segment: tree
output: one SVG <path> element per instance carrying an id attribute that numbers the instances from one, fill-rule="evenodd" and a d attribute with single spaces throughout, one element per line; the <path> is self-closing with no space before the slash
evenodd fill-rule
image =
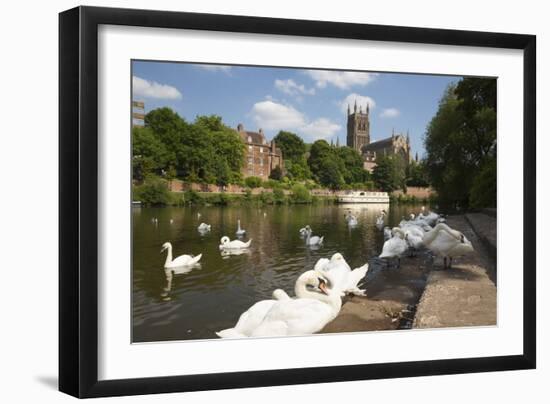
<path id="1" fill-rule="evenodd" d="M 496 80 L 490 79 L 464 78 L 457 85 L 448 87 L 440 102 L 438 110 L 428 126 L 425 139 L 426 154 L 425 167 L 431 182 L 443 203 L 448 204 L 458 204 L 467 207 L 472 200 L 471 196 L 474 180 L 483 168 L 491 164 L 491 160 L 496 159 Z"/>
<path id="2" fill-rule="evenodd" d="M 141 182 L 147 175 L 155 173 L 159 174 L 162 169 L 166 167 L 171 163 L 175 162 L 168 153 L 164 145 L 158 138 L 150 128 L 144 127 L 134 127 L 132 130 L 132 158 L 133 178 Z"/>
<path id="3" fill-rule="evenodd" d="M 276 144 L 281 150 L 283 154 L 283 158 L 293 161 L 297 160 L 303 157 L 303 156 L 306 151 L 306 147 L 304 141 L 297 135 L 291 132 L 284 131 L 280 131 L 273 140 L 274 140 Z"/>
<path id="4" fill-rule="evenodd" d="M 363 167 L 363 159 L 357 150 L 346 146 L 336 148 L 337 155 L 341 162 L 342 163 L 341 170 L 344 181 L 348 184 L 359 183 L 363 183 L 366 179 L 368 175 L 366 170 Z"/>
<path id="5" fill-rule="evenodd" d="M 330 155 L 323 158 L 319 163 L 319 172 L 318 177 L 319 181 L 322 185 L 331 189 L 336 190 L 341 189 L 345 185 L 345 181 L 341 173 L 338 160 L 333 156 Z"/>
<path id="6" fill-rule="evenodd" d="M 413 160 L 409 164 L 407 168 L 406 185 L 416 187 L 425 187 L 429 186 L 429 184 L 424 166 L 422 162 L 417 162 Z"/>
<path id="7" fill-rule="evenodd" d="M 268 178 L 279 181 L 282 179 L 283 175 L 281 168 L 279 166 L 275 166 L 277 167 L 273 168 Z"/>
<path id="8" fill-rule="evenodd" d="M 372 177 L 377 188 L 387 192 L 391 192 L 402 187 L 402 179 L 399 172 L 398 164 L 393 156 L 379 156 L 376 161 L 376 165 L 373 170 Z"/>

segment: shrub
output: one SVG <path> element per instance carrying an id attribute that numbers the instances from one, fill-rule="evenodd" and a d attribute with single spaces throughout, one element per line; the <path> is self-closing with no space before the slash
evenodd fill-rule
<path id="1" fill-rule="evenodd" d="M 258 177 L 250 176 L 252 177 L 247 177 L 245 180 L 245 185 L 248 187 L 253 188 L 257 188 L 262 186 L 262 179 Z"/>
<path id="2" fill-rule="evenodd" d="M 198 193 L 193 190 L 189 190 L 184 192 L 184 199 L 185 203 L 190 204 L 196 204 L 201 203 L 202 199 Z"/>
<path id="3" fill-rule="evenodd" d="M 274 202 L 274 197 L 273 193 L 269 192 L 262 192 L 260 195 L 260 200 L 265 204 L 273 204 Z"/>
<path id="4" fill-rule="evenodd" d="M 291 196 L 294 203 L 311 203 L 312 201 L 312 197 L 310 192 L 304 185 L 300 184 L 295 184 L 292 188 L 292 196 Z"/>
<path id="5" fill-rule="evenodd" d="M 170 201 L 170 193 L 168 187 L 167 182 L 157 177 L 147 177 L 142 185 L 135 187 L 134 192 L 134 199 L 138 200 L 147 205 L 157 206 L 160 205 L 167 205 Z"/>
<path id="6" fill-rule="evenodd" d="M 282 204 L 286 203 L 286 196 L 282 188 L 278 187 L 273 189 L 273 195 L 274 203 L 277 204 Z"/>

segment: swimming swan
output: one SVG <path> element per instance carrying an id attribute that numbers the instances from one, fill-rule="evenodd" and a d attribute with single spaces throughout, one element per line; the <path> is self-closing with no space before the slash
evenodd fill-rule
<path id="1" fill-rule="evenodd" d="M 172 260 L 172 246 L 170 242 L 167 242 L 162 245 L 161 253 L 167 250 L 167 255 L 165 263 L 163 268 L 175 268 L 185 266 L 191 266 L 199 262 L 202 256 L 202 253 L 196 256 L 188 255 L 183 255 L 179 256 Z"/>
<path id="2" fill-rule="evenodd" d="M 207 223 L 202 222 L 198 227 L 197 230 L 202 233 L 207 232 L 209 232 L 211 229 L 211 225 L 205 224 Z"/>
<path id="3" fill-rule="evenodd" d="M 238 228 L 236 232 L 237 237 L 238 236 L 242 236 L 246 234 L 246 230 L 242 229 L 240 223 L 240 218 L 238 221 Z"/>
<path id="4" fill-rule="evenodd" d="M 290 299 L 278 300 L 272 303 L 257 302 L 265 306 L 270 306 L 260 321 L 254 316 L 255 321 L 249 320 L 250 315 L 249 311 L 257 305 L 252 306 L 247 312 L 243 313 L 235 327 L 217 332 L 221 338 L 305 335 L 320 331 L 329 322 L 337 316 L 341 308 L 341 297 L 328 288 L 328 281 L 322 273 L 314 270 L 310 270 L 302 274 L 296 282 L 295 289 L 296 299 Z M 259 308 L 253 310 L 255 314 L 264 312 Z"/>
<path id="5" fill-rule="evenodd" d="M 230 241 L 229 237 L 225 236 L 221 238 L 220 243 L 221 243 L 219 247 L 220 250 L 231 249 L 244 249 L 250 247 L 252 239 L 251 239 L 247 242 L 239 241 L 241 240 L 236 240 Z"/>
<path id="6" fill-rule="evenodd" d="M 324 237 L 324 236 L 318 237 L 320 236 L 312 236 L 312 231 L 309 225 L 306 226 L 306 231 L 305 235 L 306 239 L 306 245 L 313 246 L 321 245 L 323 243 Z"/>

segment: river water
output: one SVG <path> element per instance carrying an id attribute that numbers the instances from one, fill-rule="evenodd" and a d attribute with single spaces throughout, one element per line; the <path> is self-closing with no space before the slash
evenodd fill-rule
<path id="1" fill-rule="evenodd" d="M 291 205 L 287 206 L 262 206 L 133 208 L 132 333 L 133 342 L 204 339 L 217 338 L 215 331 L 231 327 L 236 323 L 240 314 L 258 300 L 269 299 L 274 289 L 281 288 L 293 296 L 294 282 L 301 273 L 312 268 L 320 257 L 330 258 L 333 253 L 340 252 L 353 269 L 369 261 L 371 267 L 369 275 L 377 264 L 372 258 L 380 253 L 384 241 L 383 234 L 374 224 L 382 208 L 389 212 L 385 225 L 395 226 L 406 214 L 420 212 L 420 206 L 374 205 Z M 163 269 L 167 253 L 159 253 L 166 240 L 172 243 L 174 257 L 184 254 L 203 254 L 199 266 L 174 274 Z M 225 256 L 219 251 L 220 237 L 225 236 L 235 239 L 238 218 L 247 233 L 243 240 L 253 239 L 249 252 L 239 255 Z M 312 227 L 314 235 L 324 236 L 324 244 L 319 248 L 307 247 L 298 230 L 308 224 Z M 343 216 L 350 208 L 360 221 L 356 227 L 350 229 Z M 201 235 L 196 228 L 202 221 L 212 226 L 211 232 Z"/>

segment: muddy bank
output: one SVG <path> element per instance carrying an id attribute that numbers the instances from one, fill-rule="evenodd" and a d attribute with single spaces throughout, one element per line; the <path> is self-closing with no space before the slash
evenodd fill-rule
<path id="1" fill-rule="evenodd" d="M 453 269 L 442 270 L 442 259 L 434 260 L 430 252 L 424 251 L 419 253 L 414 257 L 403 257 L 399 268 L 395 266 L 386 267 L 385 263 L 375 258 L 369 260 L 370 268 L 364 286 L 367 291 L 367 297 L 346 297 L 339 315 L 321 331 L 327 333 L 368 331 L 419 328 L 488 325 L 496 325 L 496 287 L 494 281 L 495 265 L 481 241 L 463 216 L 453 216 L 448 219 L 449 225 L 463 232 L 472 242 L 476 251 L 473 256 L 453 260 Z"/>

